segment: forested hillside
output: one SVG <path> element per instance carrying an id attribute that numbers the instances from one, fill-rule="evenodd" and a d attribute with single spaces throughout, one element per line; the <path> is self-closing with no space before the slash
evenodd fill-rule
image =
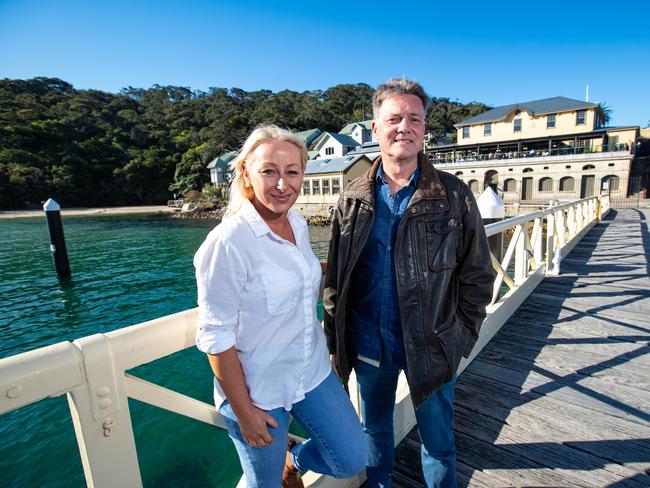
<path id="1" fill-rule="evenodd" d="M 57 78 L 35 78 L 28 80 L 0 79 L 0 208 L 18 208 L 37 205 L 49 197 L 54 197 L 65 206 L 91 206 L 163 203 L 174 194 L 181 195 L 192 189 L 200 190 L 209 180 L 206 164 L 221 153 L 238 148 L 249 131 L 260 123 L 274 123 L 297 131 L 316 128 L 326 131 L 338 131 L 349 122 L 372 118 L 371 100 L 374 89 L 366 84 L 341 84 L 325 90 L 298 92 L 287 90 L 276 93 L 266 90 L 248 92 L 238 88 L 212 88 L 207 92 L 192 91 L 188 88 L 156 85 L 149 89 L 127 88 L 116 94 L 93 90 L 77 90 L 70 84 Z M 436 137 L 453 130 L 453 123 L 486 110 L 488 106 L 478 103 L 463 104 L 444 98 L 432 98 L 432 108 L 427 118 L 427 127 Z"/>

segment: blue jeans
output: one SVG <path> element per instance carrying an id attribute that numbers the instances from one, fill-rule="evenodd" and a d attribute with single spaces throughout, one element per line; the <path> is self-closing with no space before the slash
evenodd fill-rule
<path id="1" fill-rule="evenodd" d="M 369 456 L 367 467 L 368 486 L 386 488 L 391 486 L 394 452 L 393 415 L 397 383 L 400 370 L 394 366 L 381 365 L 376 367 L 359 360 L 355 367 L 361 398 L 361 413 L 364 431 L 368 441 Z M 421 454 L 424 478 L 429 488 L 456 488 L 456 452 L 453 428 L 453 390 L 455 383 L 455 376 L 451 381 L 443 385 L 431 395 L 429 399 L 416 410 L 416 419 L 422 443 Z"/>
<path id="2" fill-rule="evenodd" d="M 292 463 L 301 471 L 308 470 L 338 478 L 350 478 L 364 469 L 368 454 L 367 446 L 359 420 L 347 394 L 333 371 L 329 376 L 314 389 L 306 394 L 303 400 L 294 404 L 290 413 L 280 407 L 267 412 L 279 423 L 277 428 L 269 427 L 269 432 L 274 440 L 269 446 L 262 448 L 251 447 L 243 440 L 236 418 L 228 401 L 222 403 L 219 410 L 223 417 L 230 436 L 236 447 L 248 486 L 259 488 L 265 487 L 278 488 L 281 483 L 288 441 L 289 413 L 300 424 L 311 438 L 297 445 L 292 450 Z"/>

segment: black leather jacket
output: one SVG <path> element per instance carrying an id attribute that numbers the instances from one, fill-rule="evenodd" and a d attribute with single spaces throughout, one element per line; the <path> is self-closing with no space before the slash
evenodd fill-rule
<path id="1" fill-rule="evenodd" d="M 435 170 L 422 152 L 418 157 L 421 170 L 417 188 L 399 225 L 395 249 L 395 260 L 398 298 L 406 352 L 409 385 L 414 405 L 417 409 L 437 388 L 451 379 L 463 355 L 469 355 L 477 339 L 480 326 L 485 316 L 485 308 L 491 299 L 494 274 L 483 224 L 472 193 L 466 185 L 455 176 Z M 349 311 L 347 303 L 355 265 L 369 235 L 374 216 L 374 182 L 380 158 L 366 174 L 352 182 L 341 195 L 333 219 L 324 294 L 324 326 L 330 353 L 337 355 L 337 370 L 346 383 L 357 358 L 351 329 L 347 325 Z"/>

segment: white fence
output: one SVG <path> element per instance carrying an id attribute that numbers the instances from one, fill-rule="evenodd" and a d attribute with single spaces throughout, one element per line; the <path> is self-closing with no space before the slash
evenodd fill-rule
<path id="1" fill-rule="evenodd" d="M 128 404 L 129 397 L 223 429 L 223 421 L 213 406 L 125 373 L 125 371 L 193 346 L 198 310 L 193 309 L 103 334 L 98 334 L 30 351 L 0 360 L 0 415 L 50 397 L 67 395 L 86 480 L 90 487 L 142 486 Z M 514 233 L 501 261 L 492 255 L 492 264 L 498 274 L 494 287 L 493 299 L 472 355 L 461 363 L 459 375 L 545 276 L 559 274 L 561 260 L 593 225 L 609 211 L 609 199 L 604 196 L 589 198 L 509 219 L 486 227 L 488 237 L 508 230 Z M 416 424 L 405 379 L 402 374 L 398 388 L 395 412 L 395 442 L 399 442 Z M 304 478 L 306 485 L 322 487 L 358 487 L 364 479 L 363 474 L 349 480 L 336 480 L 308 472 Z M 358 412 L 358 391 L 354 375 L 349 384 L 351 396 Z M 544 224 L 546 224 L 546 252 L 543 253 Z M 499 293 L 504 283 L 508 290 L 502 297 Z"/>

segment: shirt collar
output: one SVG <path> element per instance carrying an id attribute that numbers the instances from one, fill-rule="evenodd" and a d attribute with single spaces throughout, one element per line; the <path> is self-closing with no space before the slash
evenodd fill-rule
<path id="1" fill-rule="evenodd" d="M 255 237 L 261 237 L 267 234 L 274 236 L 276 235 L 271 230 L 268 225 L 259 214 L 251 202 L 246 198 L 239 214 L 247 221 Z M 293 209 L 289 209 L 288 216 L 291 225 L 293 229 L 297 229 L 297 217 L 296 213 Z M 299 239 L 296 234 L 296 239 Z M 294 236 L 296 233 L 294 230 Z"/>
<path id="2" fill-rule="evenodd" d="M 411 175 L 407 184 L 405 187 L 414 186 L 414 188 L 417 184 L 420 172 L 420 162 L 418 161 L 416 169 Z M 383 172 L 383 164 L 379 164 L 376 175 L 375 180 L 378 184 L 388 184 L 388 183 Z"/>

